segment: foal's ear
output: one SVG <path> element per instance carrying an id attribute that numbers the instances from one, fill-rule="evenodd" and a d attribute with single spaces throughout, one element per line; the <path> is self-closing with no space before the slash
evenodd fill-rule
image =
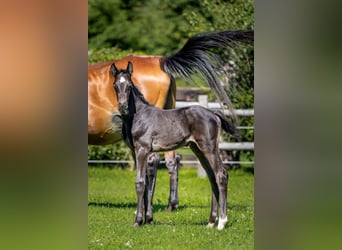
<path id="1" fill-rule="evenodd" d="M 134 73 L 133 72 L 133 65 L 129 60 L 126 71 L 130 74 Z"/>
<path id="2" fill-rule="evenodd" d="M 110 70 L 113 76 L 115 77 L 116 73 L 117 75 L 118 70 L 115 65 L 114 63 L 113 63 L 110 68 Z"/>

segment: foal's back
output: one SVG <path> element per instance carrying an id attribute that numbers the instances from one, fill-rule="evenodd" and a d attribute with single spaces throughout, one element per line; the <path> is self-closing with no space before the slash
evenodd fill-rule
<path id="1" fill-rule="evenodd" d="M 221 125 L 220 119 L 211 111 L 201 106 L 197 105 L 193 106 L 170 110 L 162 110 L 152 106 L 146 106 L 142 112 L 136 113 L 135 121 L 132 130 L 133 137 L 138 136 L 141 138 L 138 140 L 143 142 L 147 145 L 151 145 L 151 151 L 165 151 L 178 148 L 187 144 L 191 141 L 195 142 L 200 141 L 208 142 L 208 140 L 217 140 Z"/>

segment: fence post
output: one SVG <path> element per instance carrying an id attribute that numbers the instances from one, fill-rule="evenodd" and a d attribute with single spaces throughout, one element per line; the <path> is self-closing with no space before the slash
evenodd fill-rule
<path id="1" fill-rule="evenodd" d="M 198 97 L 198 101 L 200 105 L 206 107 L 207 109 L 208 105 L 208 96 L 206 95 L 199 95 Z M 202 178 L 206 178 L 207 175 L 205 171 L 201 165 L 199 161 L 198 166 L 198 177 Z"/>

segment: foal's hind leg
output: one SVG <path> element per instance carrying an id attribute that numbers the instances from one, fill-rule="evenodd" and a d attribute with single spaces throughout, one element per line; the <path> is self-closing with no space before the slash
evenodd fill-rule
<path id="1" fill-rule="evenodd" d="M 160 159 L 157 153 L 152 153 L 148 156 L 147 163 L 147 174 L 146 178 L 147 198 L 147 209 L 145 208 L 146 213 L 145 214 L 145 222 L 150 224 L 153 220 L 153 198 L 156 180 L 157 174 L 157 168 L 160 162 Z"/>
<path id="2" fill-rule="evenodd" d="M 211 185 L 212 191 L 212 197 L 211 210 L 209 220 L 207 227 L 211 228 L 213 227 L 218 216 L 218 205 L 220 193 L 219 195 L 219 189 L 216 180 L 216 176 L 213 168 L 209 161 L 211 157 L 207 157 L 199 148 L 197 144 L 191 142 L 190 147 L 197 157 L 201 163 L 202 167 L 204 168 L 206 172 Z"/>
<path id="3" fill-rule="evenodd" d="M 220 158 L 215 146 L 210 149 L 209 144 L 206 145 L 207 147 L 201 145 L 191 144 L 191 148 L 196 155 L 199 159 L 203 167 L 206 171 L 211 184 L 212 190 L 212 205 L 211 212 L 209 220 L 208 227 L 213 227 L 217 217 L 218 203 L 220 207 L 220 214 L 219 218 L 218 229 L 220 230 L 224 229 L 225 225 L 227 222 L 227 213 L 226 209 L 227 197 L 228 175 L 223 166 Z M 201 151 L 200 147 L 208 149 Z M 211 145 L 215 145 L 214 143 Z"/>
<path id="4" fill-rule="evenodd" d="M 211 211 L 209 221 L 207 225 L 208 228 L 213 228 L 217 219 L 218 219 L 218 200 L 214 192 L 212 192 L 212 196 Z"/>
<path id="5" fill-rule="evenodd" d="M 219 156 L 218 152 L 214 152 L 216 153 L 211 154 L 208 157 L 210 164 L 213 168 L 215 175 L 216 182 L 218 186 L 219 192 L 219 199 L 220 213 L 218 225 L 218 230 L 223 230 L 228 220 L 227 217 L 227 198 L 228 178 L 228 174 L 225 169 Z"/>
<path id="6" fill-rule="evenodd" d="M 175 151 L 164 152 L 166 164 L 170 177 L 170 191 L 168 207 L 168 211 L 171 211 L 175 210 L 178 206 L 178 171 L 180 163 L 180 158 L 179 154 Z"/>
<path id="7" fill-rule="evenodd" d="M 219 186 L 220 198 L 220 202 L 219 200 L 220 206 L 220 214 L 218 226 L 218 230 L 223 230 L 228 220 L 227 215 L 227 197 L 228 179 L 229 177 L 221 162 L 221 167 L 217 175 L 216 176 L 217 182 Z"/>

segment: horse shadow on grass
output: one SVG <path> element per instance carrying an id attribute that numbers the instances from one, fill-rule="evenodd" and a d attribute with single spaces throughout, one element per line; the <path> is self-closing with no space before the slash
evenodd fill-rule
<path id="1" fill-rule="evenodd" d="M 95 207 L 116 208 L 135 208 L 137 207 L 137 203 L 135 202 L 121 203 L 101 202 L 89 202 L 88 205 L 90 207 Z M 179 205 L 179 206 L 176 210 L 180 211 L 185 209 L 194 208 L 206 208 L 210 209 L 210 205 L 206 206 L 200 205 L 192 205 L 186 204 L 184 205 Z M 251 207 L 247 205 L 229 205 L 228 203 L 228 209 L 233 210 L 245 211 Z M 159 203 L 153 205 L 153 212 L 156 212 L 167 211 L 167 205 L 159 204 Z"/>
<path id="2" fill-rule="evenodd" d="M 120 203 L 102 202 L 88 202 L 88 207 L 95 207 L 114 208 L 129 208 L 136 209 L 137 205 L 137 203 L 136 202 Z M 154 204 L 153 207 L 153 213 L 161 212 L 164 211 L 168 211 L 167 209 L 167 205 L 159 204 Z M 185 205 L 181 205 L 175 210 L 183 210 L 186 208 L 188 208 L 189 207 Z"/>
<path id="3" fill-rule="evenodd" d="M 136 208 L 137 204 L 137 203 L 132 202 L 128 203 L 120 203 L 102 202 L 88 202 L 88 207 L 96 207 L 113 208 Z"/>
<path id="4" fill-rule="evenodd" d="M 127 208 L 136 209 L 138 203 L 134 202 L 122 203 L 100 202 L 89 202 L 87 206 L 96 207 L 102 207 L 111 209 L 116 208 Z M 208 224 L 208 220 L 199 219 L 195 219 L 191 221 L 178 221 L 177 223 L 173 222 L 169 222 L 154 220 L 152 224 L 155 225 L 163 225 L 168 224 L 177 225 L 175 224 L 182 225 L 201 226 L 205 226 Z M 242 211 L 240 212 L 246 211 L 249 209 L 254 209 L 250 206 L 246 205 L 240 205 L 234 204 L 232 205 L 228 205 L 228 210 Z M 210 210 L 210 206 L 197 205 L 193 205 L 185 204 L 186 205 L 181 205 L 174 211 L 180 211 L 185 209 L 198 208 L 208 208 L 208 213 Z M 168 212 L 167 205 L 159 204 L 153 204 L 153 213 L 164 212 Z M 230 218 L 227 223 L 227 227 L 231 227 L 233 224 L 237 223 L 236 219 Z"/>

